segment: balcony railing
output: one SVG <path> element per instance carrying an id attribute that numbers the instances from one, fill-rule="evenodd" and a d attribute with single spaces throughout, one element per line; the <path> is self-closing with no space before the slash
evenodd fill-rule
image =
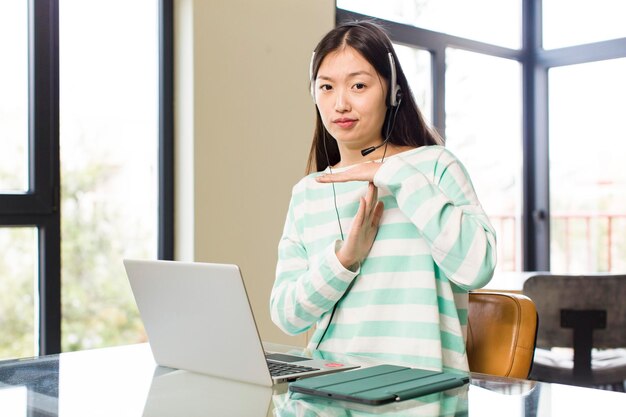
<path id="1" fill-rule="evenodd" d="M 552 213 L 551 218 L 551 270 L 555 272 L 572 273 L 599 272 L 626 272 L 626 213 Z M 521 263 L 521 256 L 519 236 L 520 231 L 519 218 L 513 215 L 490 215 L 491 222 L 496 230 L 498 241 L 498 270 L 503 271 L 514 271 L 520 269 Z"/>

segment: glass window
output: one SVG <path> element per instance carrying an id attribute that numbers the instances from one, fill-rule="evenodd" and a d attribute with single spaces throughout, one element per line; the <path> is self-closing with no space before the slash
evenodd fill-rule
<path id="1" fill-rule="evenodd" d="M 626 154 L 626 129 L 623 120 L 626 109 L 626 58 L 550 69 L 549 73 L 550 141 L 551 270 L 558 272 L 585 273 L 592 272 L 626 271 L 626 236 L 623 232 L 626 228 L 626 171 L 623 167 Z"/>
<path id="2" fill-rule="evenodd" d="M 520 249 L 521 173 L 522 153 L 521 144 L 521 69 L 518 62 L 455 49 L 448 49 L 446 53 L 446 146 L 460 158 L 468 170 L 480 200 L 496 229 L 498 240 L 498 269 L 504 271 L 521 270 L 518 253 Z"/>
<path id="3" fill-rule="evenodd" d="M 2 61 L 0 68 L 0 192 L 13 193 L 28 191 L 28 37 L 28 2 L 21 0 L 5 0 L 0 2 L 0 54 Z"/>
<path id="4" fill-rule="evenodd" d="M 60 121 L 62 204 L 62 347 L 64 351 L 138 342 L 145 337 L 122 263 L 123 258 L 157 258 L 157 228 L 158 74 L 158 2 L 154 0 L 131 1 L 60 0 Z"/>
<path id="5" fill-rule="evenodd" d="M 360 0 L 337 0 L 337 7 L 344 9 L 371 16 L 448 34 L 511 48 L 517 49 L 521 48 L 521 0 L 478 0 L 474 1 L 458 0 L 389 0 L 385 1 L 373 0 L 368 1 Z"/>
<path id="6" fill-rule="evenodd" d="M 595 0 L 591 2 L 584 0 L 543 0 L 543 48 L 550 49 L 626 37 L 626 2 L 622 0 Z"/>
<path id="7" fill-rule="evenodd" d="M 394 48 L 413 94 L 415 100 L 419 108 L 426 120 L 432 123 L 433 115 L 433 99 L 431 61 L 431 56 L 429 52 L 424 50 L 414 48 L 397 44 L 394 44 Z"/>
<path id="8" fill-rule="evenodd" d="M 38 257 L 37 240 L 37 229 L 32 227 L 0 227 L 0 234 L 0 297 L 0 327 L 2 331 L 2 337 L 0 337 L 0 358 L 4 359 L 35 356 L 38 352 L 36 335 L 38 330 L 36 306 L 37 282 L 37 261 Z"/>

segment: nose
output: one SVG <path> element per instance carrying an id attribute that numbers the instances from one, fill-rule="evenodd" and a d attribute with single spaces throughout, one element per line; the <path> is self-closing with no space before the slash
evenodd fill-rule
<path id="1" fill-rule="evenodd" d="M 338 91 L 336 95 L 335 110 L 336 111 L 341 113 L 346 112 L 350 110 L 349 101 L 344 91 Z"/>

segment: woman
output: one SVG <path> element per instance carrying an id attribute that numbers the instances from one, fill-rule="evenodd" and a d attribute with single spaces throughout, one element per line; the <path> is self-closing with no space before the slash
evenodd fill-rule
<path id="1" fill-rule="evenodd" d="M 317 108 L 317 122 L 308 164 L 309 174 L 294 187 L 284 230 L 279 246 L 276 278 L 270 302 L 272 320 L 286 333 L 297 334 L 317 325 L 309 346 L 331 352 L 359 354 L 426 369 L 468 371 L 465 342 L 469 290 L 482 287 L 491 279 L 495 265 L 495 234 L 477 198 L 467 172 L 458 160 L 442 146 L 436 134 L 427 127 L 412 97 L 408 84 L 389 39 L 381 28 L 371 21 L 342 24 L 329 32 L 317 45 L 311 63 L 311 89 Z"/>

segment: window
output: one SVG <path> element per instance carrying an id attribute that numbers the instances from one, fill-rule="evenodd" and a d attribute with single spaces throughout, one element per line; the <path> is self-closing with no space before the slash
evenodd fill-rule
<path id="1" fill-rule="evenodd" d="M 430 79 L 431 87 L 414 88 L 422 110 L 429 109 L 425 103 L 431 100 L 432 123 L 446 137 L 446 145 L 461 158 L 470 173 L 479 197 L 496 230 L 498 237 L 498 271 L 545 270 L 580 272 L 615 271 L 624 269 L 626 242 L 618 231 L 626 226 L 626 209 L 622 196 L 626 190 L 626 181 L 617 156 L 624 154 L 624 129 L 619 123 L 625 111 L 624 59 L 626 55 L 626 30 L 622 22 L 626 6 L 619 0 L 604 0 L 595 3 L 563 0 L 529 0 L 464 2 L 452 0 L 396 0 L 389 2 L 337 0 L 337 22 L 374 17 L 387 28 L 394 43 L 408 49 L 426 51 L 430 56 L 432 72 Z M 402 56 L 401 61 L 409 79 L 416 77 L 416 57 Z M 421 77 L 417 83 L 428 82 L 428 78 Z"/>
<path id="2" fill-rule="evenodd" d="M 626 109 L 626 58 L 554 68 L 550 72 L 550 125 L 551 243 L 551 266 L 553 271 L 579 273 L 590 271 L 611 272 L 626 270 L 626 240 L 623 232 L 626 228 L 626 201 L 623 197 L 626 190 L 626 173 L 623 167 L 626 150 L 626 128 L 622 122 Z M 585 80 L 595 80 L 592 84 Z"/>
<path id="3" fill-rule="evenodd" d="M 543 47 L 547 49 L 559 48 L 626 37 L 626 26 L 623 21 L 626 16 L 626 3 L 622 0 L 595 0 L 591 3 L 585 0 L 542 0 L 543 8 Z"/>
<path id="4" fill-rule="evenodd" d="M 432 97 L 433 93 L 432 86 L 432 62 L 430 54 L 428 51 L 418 49 L 398 44 L 395 44 L 394 48 L 404 70 L 409 85 L 412 91 L 414 98 L 424 117 L 432 122 L 433 114 L 433 110 L 432 105 L 433 101 Z"/>
<path id="5" fill-rule="evenodd" d="M 482 205 L 497 231 L 498 241 L 498 268 L 502 270 L 518 270 L 518 262 L 521 186 L 521 148 L 522 144 L 521 127 L 521 74 L 519 62 L 451 48 L 446 50 L 446 146 L 460 158 L 469 172 Z"/>
<path id="6" fill-rule="evenodd" d="M 158 133 L 158 4 L 153 0 L 127 2 L 123 0 L 110 1 L 60 0 L 60 121 L 62 270 L 62 350 L 73 350 L 137 342 L 145 338 L 122 264 L 124 258 L 157 258 L 157 165 Z"/>
<path id="7" fill-rule="evenodd" d="M 105 1 L 61 0 L 27 2 L 13 0 L 0 4 L 0 53 L 11 58 L 0 69 L 0 133 L 3 147 L 0 156 L 0 249 L 5 255 L 0 262 L 0 310 L 4 336 L 0 345 L 0 359 L 135 342 L 145 338 L 121 262 L 124 257 L 171 259 L 173 255 L 172 170 L 172 0 Z"/>
<path id="8" fill-rule="evenodd" d="M 520 0 L 479 0 L 475 1 L 455 0 L 388 0 L 383 2 L 377 1 L 349 0 L 337 0 L 337 6 L 344 9 L 387 20 L 410 25 L 446 34 L 518 49 L 521 45 L 521 11 Z"/>
<path id="9" fill-rule="evenodd" d="M 0 227 L 0 269 L 2 277 L 0 281 L 0 320 L 3 336 L 0 340 L 0 357 L 23 357 L 36 355 L 37 345 L 36 333 L 38 316 L 35 292 L 34 293 L 37 273 L 37 230 L 32 227 Z"/>
<path id="10" fill-rule="evenodd" d="M 3 58 L 3 62 L 0 66 L 0 118 L 0 134 L 2 150 L 0 154 L 0 192 L 7 193 L 22 193 L 28 191 L 28 59 L 27 48 L 28 42 L 27 33 L 28 17 L 27 2 L 16 0 L 0 2 L 0 54 Z"/>
<path id="11" fill-rule="evenodd" d="M 26 2 L 14 0 L 2 2 L 0 9 L 0 50 L 11 58 L 0 67 L 0 81 L 3 91 L 0 95 L 0 130 L 2 134 L 2 150 L 0 174 L 0 248 L 5 255 L 0 265 L 2 292 L 3 334 L 0 350 L 0 357 L 32 356 L 41 353 L 58 352 L 60 344 L 59 265 L 59 236 L 58 207 L 55 190 L 57 182 L 56 109 L 55 102 L 58 97 L 57 71 L 54 65 L 55 57 L 48 46 L 57 38 L 55 2 Z"/>

